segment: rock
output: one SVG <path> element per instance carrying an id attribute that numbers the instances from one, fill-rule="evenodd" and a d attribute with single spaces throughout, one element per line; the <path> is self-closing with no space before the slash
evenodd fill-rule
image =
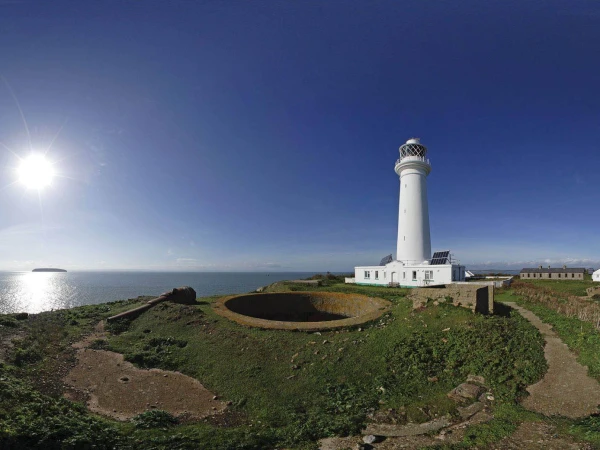
<path id="1" fill-rule="evenodd" d="M 194 289 L 188 286 L 184 286 L 186 287 L 175 288 L 170 292 L 165 294 L 168 296 L 168 300 L 175 303 L 192 305 L 197 303 L 196 300 L 196 293 Z"/>
<path id="2" fill-rule="evenodd" d="M 489 402 L 494 400 L 494 398 L 491 392 L 485 392 L 481 394 L 478 399 L 481 402 Z"/>
<path id="3" fill-rule="evenodd" d="M 430 382 L 436 382 L 438 381 L 438 377 L 436 376 L 432 377 L 428 377 L 427 380 Z"/>
<path id="4" fill-rule="evenodd" d="M 386 424 L 368 424 L 366 428 L 366 433 L 378 436 L 396 437 L 405 436 L 413 436 L 425 434 L 437 431 L 443 428 L 448 427 L 451 423 L 449 415 L 425 423 L 419 424 L 394 425 Z"/>
<path id="5" fill-rule="evenodd" d="M 463 402 L 468 399 L 475 399 L 483 392 L 483 388 L 479 386 L 473 384 L 467 383 L 463 383 L 458 386 L 446 395 L 450 398 L 455 401 L 459 402 Z"/>
<path id="6" fill-rule="evenodd" d="M 483 376 L 479 376 L 471 374 L 470 373 L 467 377 L 467 383 L 474 383 L 482 385 L 485 385 L 485 380 Z"/>
<path id="7" fill-rule="evenodd" d="M 465 420 L 471 417 L 483 409 L 485 405 L 480 402 L 476 402 L 466 407 L 458 407 L 457 409 L 462 419 Z"/>
<path id="8" fill-rule="evenodd" d="M 119 380 L 123 382 L 125 382 L 129 381 L 129 378 L 125 376 L 124 376 L 119 379 Z"/>
<path id="9" fill-rule="evenodd" d="M 382 436 L 371 435 L 373 434 L 369 435 L 367 435 L 363 437 L 363 442 L 367 444 L 371 444 L 380 442 L 385 438 Z"/>
<path id="10" fill-rule="evenodd" d="M 469 425 L 474 425 L 482 423 L 486 423 L 490 421 L 494 418 L 494 416 L 488 412 L 484 410 L 478 412 L 469 419 Z"/>
<path id="11" fill-rule="evenodd" d="M 370 450 L 374 448 L 372 445 L 365 443 L 358 443 L 355 448 L 358 450 Z"/>

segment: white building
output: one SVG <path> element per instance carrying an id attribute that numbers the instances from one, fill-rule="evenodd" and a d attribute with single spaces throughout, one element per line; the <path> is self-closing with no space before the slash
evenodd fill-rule
<path id="1" fill-rule="evenodd" d="M 400 178 L 400 189 L 397 252 L 396 259 L 384 258 L 379 266 L 365 266 L 355 267 L 355 275 L 354 282 L 358 284 L 373 285 L 411 287 L 448 284 L 454 281 L 465 281 L 465 267 L 452 262 L 449 251 L 437 252 L 432 257 L 427 192 L 427 177 L 432 170 L 427 154 L 427 149 L 417 138 L 409 140 L 399 148 L 400 156 L 395 165 L 395 171 Z"/>
<path id="2" fill-rule="evenodd" d="M 600 269 L 599 269 L 594 272 L 593 272 L 592 276 L 592 280 L 596 282 L 600 282 Z"/>

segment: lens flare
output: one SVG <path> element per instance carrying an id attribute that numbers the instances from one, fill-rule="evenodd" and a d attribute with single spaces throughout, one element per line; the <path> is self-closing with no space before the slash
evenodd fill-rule
<path id="1" fill-rule="evenodd" d="M 19 177 L 19 181 L 27 187 L 27 188 L 40 190 L 50 185 L 55 175 L 55 172 L 52 164 L 41 154 L 33 154 L 22 160 L 17 172 Z"/>

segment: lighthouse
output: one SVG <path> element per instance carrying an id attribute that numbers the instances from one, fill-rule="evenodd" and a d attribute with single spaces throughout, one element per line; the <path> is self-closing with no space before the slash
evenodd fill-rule
<path id="1" fill-rule="evenodd" d="M 421 144 L 419 138 L 412 138 L 399 148 L 400 157 L 395 164 L 395 171 L 400 179 L 398 234 L 396 259 L 406 264 L 421 264 L 431 259 L 431 246 L 429 216 L 427 192 L 427 177 L 431 171 L 431 166 L 427 157 L 427 148 Z"/>
<path id="2" fill-rule="evenodd" d="M 347 282 L 370 285 L 411 287 L 438 286 L 465 280 L 465 267 L 452 260 L 449 250 L 435 252 L 432 256 L 428 201 L 427 178 L 431 171 L 431 166 L 427 155 L 428 149 L 416 138 L 411 138 L 399 148 L 399 158 L 396 162 L 394 168 L 400 183 L 398 210 L 398 229 L 395 260 L 391 254 L 381 260 L 378 266 L 355 266 L 355 277 Z"/>

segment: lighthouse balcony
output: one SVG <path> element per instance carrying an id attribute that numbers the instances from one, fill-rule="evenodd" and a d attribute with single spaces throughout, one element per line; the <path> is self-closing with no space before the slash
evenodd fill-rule
<path id="1" fill-rule="evenodd" d="M 412 161 L 416 161 L 426 163 L 426 164 L 431 165 L 429 159 L 424 156 L 404 156 L 396 161 L 396 165 L 397 165 L 401 163 Z"/>

